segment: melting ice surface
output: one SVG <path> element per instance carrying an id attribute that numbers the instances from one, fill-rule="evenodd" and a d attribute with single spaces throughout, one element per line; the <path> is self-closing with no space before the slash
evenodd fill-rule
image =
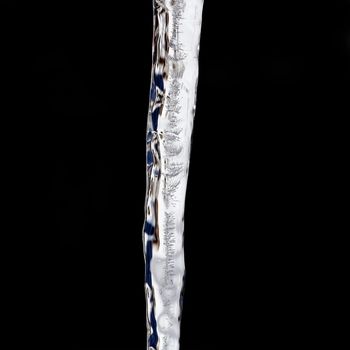
<path id="1" fill-rule="evenodd" d="M 184 217 L 184 209 L 189 163 L 191 139 L 195 109 L 198 72 L 198 60 L 203 0 L 153 0 L 154 17 L 152 70 L 146 141 L 147 184 L 145 204 L 145 220 L 143 230 L 143 236 L 145 263 L 145 286 L 147 313 L 147 350 L 179 350 L 183 284 L 185 270 L 183 245 Z"/>

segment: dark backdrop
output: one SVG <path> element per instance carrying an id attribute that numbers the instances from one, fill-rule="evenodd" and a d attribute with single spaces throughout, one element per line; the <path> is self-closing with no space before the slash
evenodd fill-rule
<path id="1" fill-rule="evenodd" d="M 318 129 L 337 113 L 339 97 L 348 91 L 350 39 L 348 1 L 334 1 L 325 9 L 302 2 L 218 2 L 206 0 L 204 8 L 197 110 L 188 188 L 185 233 L 187 276 L 182 335 L 183 350 L 196 350 L 219 347 L 244 349 L 257 345 L 281 348 L 299 345 L 303 336 L 310 334 L 311 319 L 318 313 L 313 292 L 309 288 L 314 275 L 311 267 L 303 267 L 314 245 L 306 219 L 312 215 L 312 201 L 319 196 L 316 173 L 310 171 L 320 155 L 314 137 L 322 138 Z M 145 348 L 145 307 L 143 285 L 142 227 L 145 186 L 144 146 L 151 61 L 152 15 L 151 0 L 144 1 L 92 2 L 81 1 L 8 2 L 4 17 L 10 18 L 8 42 L 17 53 L 13 55 L 16 102 L 12 104 L 12 113 L 25 117 L 22 125 L 28 130 L 30 169 L 34 180 L 46 193 L 40 206 L 41 223 L 56 251 L 54 268 L 40 278 L 43 284 L 51 276 L 54 284 L 37 298 L 44 301 L 47 318 L 45 331 L 37 330 L 38 337 L 48 334 L 47 349 L 121 349 L 140 350 Z"/>

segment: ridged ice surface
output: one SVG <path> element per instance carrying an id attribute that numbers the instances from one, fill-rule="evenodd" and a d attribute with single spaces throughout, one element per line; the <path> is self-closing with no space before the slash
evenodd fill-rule
<path id="1" fill-rule="evenodd" d="M 183 245 L 184 209 L 189 163 L 191 139 L 195 109 L 198 72 L 198 59 L 203 0 L 153 0 L 154 15 L 153 50 L 152 71 L 146 142 L 147 182 L 143 235 L 145 262 L 145 285 L 147 309 L 147 350 L 179 350 L 183 284 L 185 270 Z"/>

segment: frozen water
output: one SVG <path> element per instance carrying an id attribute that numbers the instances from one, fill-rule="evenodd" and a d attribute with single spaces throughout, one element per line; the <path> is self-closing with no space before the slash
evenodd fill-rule
<path id="1" fill-rule="evenodd" d="M 145 206 L 145 219 L 143 231 L 143 237 L 145 261 L 145 286 L 147 310 L 147 350 L 178 350 L 179 346 L 183 285 L 185 268 L 183 244 L 184 216 L 184 209 L 189 163 L 192 130 L 195 111 L 198 70 L 198 60 L 203 0 L 153 0 L 154 18 L 152 71 L 146 141 L 147 184 Z"/>

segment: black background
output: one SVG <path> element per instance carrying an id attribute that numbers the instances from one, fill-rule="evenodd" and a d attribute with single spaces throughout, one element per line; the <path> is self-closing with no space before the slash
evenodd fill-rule
<path id="1" fill-rule="evenodd" d="M 308 255 L 314 244 L 304 220 L 312 215 L 312 201 L 319 196 L 317 176 L 312 170 L 319 157 L 319 147 L 314 140 L 322 137 L 321 127 L 340 110 L 339 102 L 347 92 L 350 52 L 349 1 L 334 1 L 325 8 L 305 2 L 218 2 L 207 0 L 204 6 L 197 112 L 195 122 L 185 221 L 187 278 L 182 331 L 182 350 L 195 350 L 220 347 L 245 349 L 258 344 L 278 348 L 299 345 L 303 336 L 310 333 L 311 318 L 316 316 L 315 296 L 309 287 L 314 276 L 312 264 L 305 267 Z M 98 2 L 56 1 L 22 3 L 13 1 L 3 5 L 3 17 L 9 19 L 6 37 L 10 50 L 15 100 L 11 105 L 11 114 L 20 118 L 26 133 L 24 152 L 30 163 L 30 187 L 45 189 L 40 206 L 40 224 L 46 232 L 46 242 L 53 241 L 54 268 L 40 278 L 41 283 L 53 283 L 36 297 L 45 302 L 46 314 L 44 331 L 38 330 L 36 335 L 48 334 L 47 349 L 121 349 L 140 350 L 145 348 L 145 307 L 143 285 L 142 227 L 145 186 L 145 134 L 151 62 L 152 5 L 150 1 Z"/>

